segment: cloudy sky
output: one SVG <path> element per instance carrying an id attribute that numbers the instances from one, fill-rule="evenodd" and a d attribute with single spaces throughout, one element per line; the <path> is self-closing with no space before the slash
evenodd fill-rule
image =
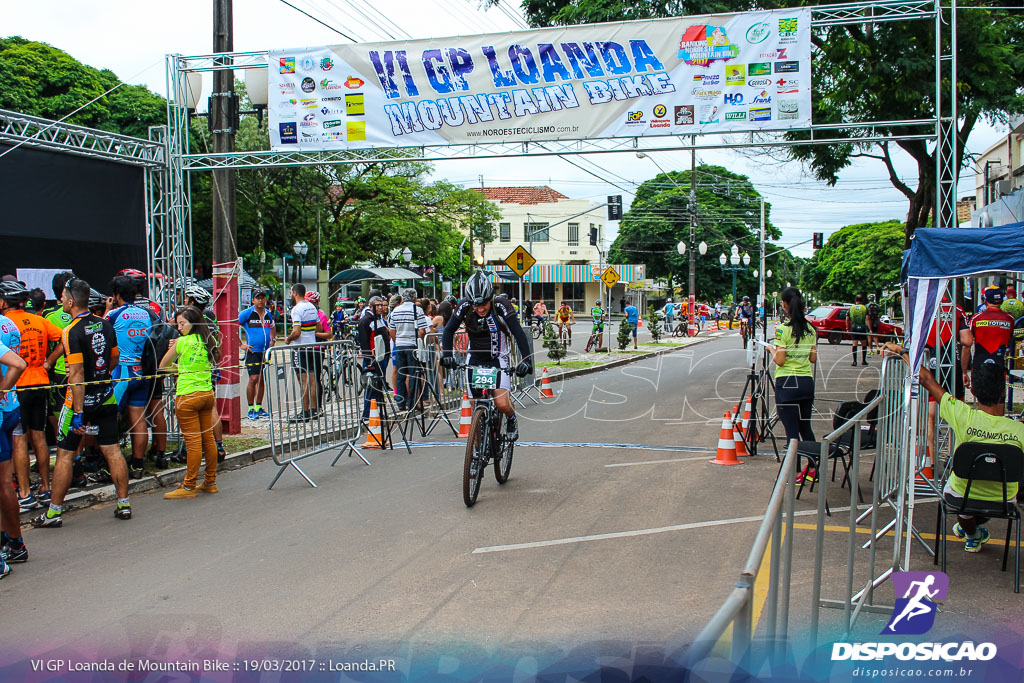
<path id="1" fill-rule="evenodd" d="M 52 0 L 19 5 L 18 11 L 5 14 L 0 32 L 49 43 L 96 68 L 109 68 L 127 83 L 144 83 L 154 91 L 166 96 L 164 56 L 170 53 L 197 55 L 212 52 L 212 0 L 178 0 L 172 4 L 133 0 Z M 372 3 L 350 0 L 234 0 L 235 44 L 236 51 L 276 49 L 366 41 L 451 36 L 515 30 L 522 20 L 499 9 L 479 11 L 480 0 L 380 0 Z M 905 217 L 908 202 L 892 187 L 881 163 L 866 159 L 842 172 L 840 183 L 832 189 L 810 177 L 798 163 L 778 163 L 749 151 L 714 151 L 698 155 L 698 162 L 715 163 L 748 176 L 773 206 L 771 220 L 783 230 L 782 246 L 791 246 L 809 240 L 814 231 L 829 233 L 846 224 Z M 632 154 L 606 154 L 571 158 L 593 174 L 557 158 L 444 161 L 435 166 L 436 177 L 478 187 L 481 174 L 486 185 L 549 185 L 573 198 L 603 201 L 608 194 L 623 194 L 626 205 L 631 199 L 629 191 L 658 172 L 656 164 L 667 171 L 690 168 L 689 152 L 660 152 L 640 160 Z M 1000 139 L 1006 131 L 979 123 L 967 144 L 972 152 L 981 152 Z M 915 165 L 901 152 L 896 158 L 899 175 L 912 186 L 916 184 Z M 974 194 L 974 176 L 962 176 L 957 197 Z M 810 245 L 793 246 L 794 253 L 809 256 Z M 299 12 L 305 10 L 323 24 Z"/>

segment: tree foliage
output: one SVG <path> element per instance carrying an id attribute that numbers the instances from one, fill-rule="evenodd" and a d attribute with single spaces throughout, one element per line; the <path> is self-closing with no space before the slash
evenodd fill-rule
<path id="1" fill-rule="evenodd" d="M 845 122 L 918 120 L 935 118 L 934 57 L 935 33 L 933 20 L 927 19 L 874 24 L 855 24 L 817 28 L 812 38 L 814 43 L 812 95 L 815 124 L 840 124 Z M 985 9 L 975 6 L 957 13 L 959 165 L 968 161 L 965 142 L 979 119 L 1005 123 L 1007 116 L 1024 113 L 1024 51 L 1024 22 L 1011 5 L 1004 9 Z M 921 127 L 877 126 L 874 131 L 892 138 L 892 142 L 788 147 L 790 156 L 807 164 L 819 179 L 834 185 L 840 172 L 859 157 L 871 157 L 883 163 L 892 184 L 909 200 L 906 228 L 907 245 L 914 228 L 928 224 L 929 213 L 935 205 L 936 169 L 934 145 L 922 140 L 896 140 L 897 136 L 923 132 Z M 534 27 L 666 17 L 795 6 L 773 0 L 742 0 L 728 3 L 714 0 L 635 0 L 523 0 L 523 9 Z M 897 146 L 909 154 L 917 166 L 917 188 L 898 177 L 890 152 Z M 855 138 L 862 133 L 850 129 L 835 131 Z M 807 133 L 787 133 L 789 139 L 807 139 Z M 950 91 L 948 76 L 944 76 L 943 97 Z M 982 5 L 976 0 L 970 0 L 959 5 Z M 812 6 L 820 3 L 804 1 L 795 4 Z"/>
<path id="2" fill-rule="evenodd" d="M 855 295 L 873 293 L 880 296 L 883 289 L 893 289 L 898 283 L 903 252 L 904 224 L 896 219 L 888 221 L 849 225 L 832 234 L 827 241 L 804 266 L 800 283 L 805 291 L 815 293 L 825 299 L 852 301 Z"/>
<path id="3" fill-rule="evenodd" d="M 111 70 L 100 70 L 81 63 L 68 54 L 47 44 L 16 37 L 0 38 L 0 107 L 27 114 L 52 119 L 59 119 L 122 83 Z M 148 127 L 166 124 L 166 101 L 143 86 L 123 84 L 111 93 L 90 104 L 66 122 L 142 138 L 148 138 Z"/>
<path id="4" fill-rule="evenodd" d="M 723 273 L 718 259 L 721 252 L 729 253 L 735 243 L 742 253 L 748 252 L 752 260 L 746 272 L 737 273 L 737 290 L 750 295 L 756 294 L 756 281 L 752 271 L 758 267 L 760 216 L 760 195 L 746 176 L 735 174 L 720 166 L 701 165 L 696 170 L 697 223 L 694 241 L 708 243 L 708 255 L 696 257 L 696 297 L 714 299 L 731 291 L 731 272 Z M 681 241 L 689 243 L 690 225 L 689 198 L 691 172 L 687 170 L 661 173 L 640 185 L 630 209 L 624 216 L 609 255 L 611 262 L 638 262 L 646 264 L 648 276 L 680 286 L 687 295 L 689 254 L 679 255 L 676 245 Z M 770 222 L 770 205 L 766 203 L 766 236 L 776 240 L 781 234 Z M 768 263 L 786 262 L 777 257 Z"/>

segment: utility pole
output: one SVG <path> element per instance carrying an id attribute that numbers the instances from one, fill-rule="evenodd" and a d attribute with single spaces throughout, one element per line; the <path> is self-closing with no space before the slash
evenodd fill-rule
<path id="1" fill-rule="evenodd" d="M 239 269 L 236 235 L 236 179 L 233 169 L 213 170 L 212 197 L 212 217 L 214 312 L 220 323 L 224 369 L 217 387 L 218 412 L 224 421 L 225 433 L 240 434 L 240 412 L 238 382 L 239 348 L 238 333 L 228 324 L 237 318 L 239 306 Z M 234 93 L 233 70 L 222 68 L 214 71 L 213 92 L 210 98 L 209 117 L 215 154 L 234 152 L 234 139 L 238 108 Z M 213 53 L 233 52 L 233 17 L 232 0 L 213 0 Z M 230 58 L 217 58 L 216 66 L 230 66 Z"/>
<path id="2" fill-rule="evenodd" d="M 695 313 L 695 233 L 697 217 L 696 185 L 695 181 L 696 177 L 695 167 L 696 163 L 695 144 L 695 136 L 691 136 L 691 186 L 689 198 L 690 202 L 690 228 L 688 269 L 689 267 L 688 280 L 688 335 L 692 336 L 696 334 Z"/>

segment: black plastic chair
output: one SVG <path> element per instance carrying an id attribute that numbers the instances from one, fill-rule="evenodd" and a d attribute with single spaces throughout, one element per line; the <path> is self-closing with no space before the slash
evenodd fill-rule
<path id="1" fill-rule="evenodd" d="M 830 447 L 827 458 L 832 461 L 832 479 L 834 482 L 837 459 L 843 466 L 843 478 L 840 485 L 844 487 L 850 482 L 849 471 L 852 460 L 855 431 L 851 428 L 841 435 Z M 807 460 L 807 466 L 813 467 L 817 472 L 817 479 L 823 476 L 819 461 L 821 457 L 821 443 L 817 441 L 799 441 L 797 449 L 799 470 L 801 458 Z M 833 430 L 837 429 L 847 423 L 850 419 L 864 408 L 864 404 L 857 401 L 847 401 L 840 404 L 833 415 Z M 863 503 L 862 493 L 858 482 L 857 486 L 858 498 Z M 803 486 L 797 492 L 796 498 L 799 499 Z M 814 490 L 815 482 L 811 482 L 810 489 Z M 828 504 L 826 498 L 826 509 Z"/>
<path id="2" fill-rule="evenodd" d="M 944 496 L 940 498 L 937 518 L 936 541 L 934 564 L 938 564 L 941 549 L 942 572 L 946 571 L 946 530 L 945 517 L 951 515 L 976 516 L 1008 520 L 1002 570 L 1006 572 L 1011 531 L 1016 520 L 1016 534 L 1014 592 L 1020 593 L 1020 512 L 1014 500 L 1006 500 L 1007 482 L 1019 482 L 1024 474 L 1024 453 L 1019 446 L 1011 444 L 991 444 L 968 442 L 959 445 L 954 452 L 952 468 L 954 474 L 967 482 L 962 502 L 956 508 L 945 500 Z M 1003 501 L 987 501 L 970 498 L 971 486 L 978 481 L 1002 483 Z"/>

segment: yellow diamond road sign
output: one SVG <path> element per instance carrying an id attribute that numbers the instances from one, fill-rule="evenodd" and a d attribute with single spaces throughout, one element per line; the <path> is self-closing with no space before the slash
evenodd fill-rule
<path id="1" fill-rule="evenodd" d="M 601 278 L 607 287 L 611 288 L 621 279 L 614 267 L 608 267 L 601 276 Z"/>
<path id="2" fill-rule="evenodd" d="M 506 259 L 505 262 L 520 278 L 528 271 L 532 268 L 536 261 L 528 251 L 520 244 Z"/>

